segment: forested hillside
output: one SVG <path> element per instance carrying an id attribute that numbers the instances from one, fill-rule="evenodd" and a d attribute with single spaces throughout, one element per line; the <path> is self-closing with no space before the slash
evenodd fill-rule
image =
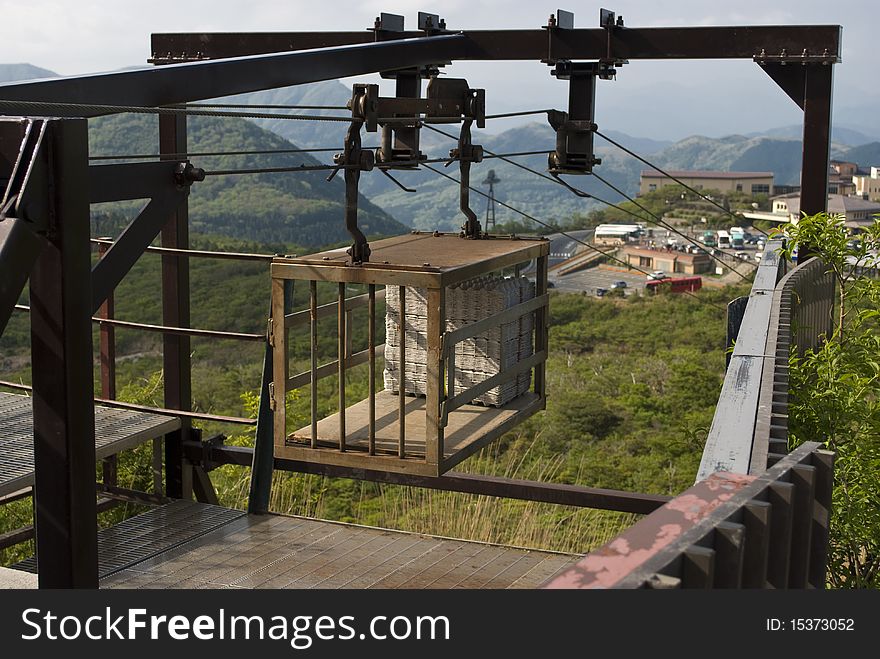
<path id="1" fill-rule="evenodd" d="M 204 182 L 193 184 L 190 200 L 191 231 L 198 233 L 218 234 L 250 241 L 296 244 L 313 247 L 350 240 L 344 226 L 344 184 L 341 176 L 330 182 L 326 182 L 327 171 L 296 172 L 209 176 Z M 245 119 L 194 116 L 190 118 L 188 126 L 189 152 L 205 152 L 297 149 L 295 145 Z M 122 114 L 94 119 L 90 123 L 90 149 L 93 156 L 157 153 L 158 121 L 154 115 Z M 192 157 L 193 164 L 210 171 L 326 164 L 330 162 L 326 155 L 320 161 L 306 153 L 260 155 Z M 359 201 L 359 224 L 367 235 L 398 235 L 407 229 L 361 195 Z M 121 206 L 132 212 L 131 204 Z M 105 204 L 100 210 L 110 210 Z"/>

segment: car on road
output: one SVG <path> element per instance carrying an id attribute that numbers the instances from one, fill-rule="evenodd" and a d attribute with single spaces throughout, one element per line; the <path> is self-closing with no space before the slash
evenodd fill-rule
<path id="1" fill-rule="evenodd" d="M 603 288 L 597 288 L 596 291 L 596 296 L 598 297 L 602 297 L 608 292 L 607 289 Z"/>
<path id="2" fill-rule="evenodd" d="M 627 288 L 627 284 L 626 281 L 616 281 L 612 283 L 610 287 L 612 290 L 619 289 L 623 289 Z"/>
<path id="3" fill-rule="evenodd" d="M 666 278 L 666 274 L 665 271 L 660 270 L 656 270 L 646 276 L 648 281 L 657 280 L 662 280 Z"/>

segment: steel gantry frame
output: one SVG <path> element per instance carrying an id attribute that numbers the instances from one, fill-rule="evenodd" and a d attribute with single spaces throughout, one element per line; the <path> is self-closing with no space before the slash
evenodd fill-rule
<path id="1" fill-rule="evenodd" d="M 529 60 L 545 62 L 597 61 L 612 65 L 640 59 L 752 59 L 804 110 L 801 209 L 809 214 L 826 210 L 833 65 L 841 61 L 839 26 L 799 26 L 628 28 L 612 21 L 597 29 L 573 29 L 573 21 L 561 15 L 539 29 L 451 31 L 436 16 L 420 15 L 420 30 L 404 32 L 401 18 L 383 14 L 370 32 L 153 34 L 151 68 L 0 85 L 0 150 L 7 188 L 0 211 L 0 331 L 5 324 L 29 274 L 31 303 L 35 462 L 35 516 L 40 587 L 97 587 L 97 566 L 91 317 L 151 242 L 161 233 L 163 323 L 177 329 L 189 327 L 188 190 L 199 173 L 177 154 L 187 153 L 186 116 L 169 110 L 160 117 L 160 162 L 89 166 L 86 118 L 119 112 L 160 109 L 188 102 L 364 74 L 398 72 L 398 95 L 417 96 L 412 73 L 460 60 Z M 193 486 L 189 467 L 197 434 L 188 423 L 191 398 L 189 338 L 184 331 L 164 336 L 165 407 L 182 411 L 186 423 L 166 444 L 166 483 L 169 496 L 188 497 Z M 93 268 L 89 249 L 89 204 L 100 201 L 145 198 L 151 201 Z M 605 492 L 546 492 L 485 479 L 442 477 L 412 485 L 600 505 Z M 214 446 L 214 461 L 245 464 L 251 458 Z M 661 502 L 647 498 L 624 506 L 647 511 Z M 276 461 L 268 467 L 305 470 L 304 466 Z M 16 117 L 52 117 L 32 121 Z"/>

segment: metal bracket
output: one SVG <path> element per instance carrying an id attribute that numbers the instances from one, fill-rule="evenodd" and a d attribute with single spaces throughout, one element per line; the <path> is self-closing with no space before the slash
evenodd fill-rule
<path id="1" fill-rule="evenodd" d="M 369 28 L 376 33 L 376 41 L 380 40 L 380 32 L 399 33 L 404 32 L 404 26 L 405 20 L 404 16 L 382 12 L 381 11 L 380 16 L 376 17 L 373 27 Z"/>
<path id="2" fill-rule="evenodd" d="M 276 409 L 275 390 L 275 383 L 271 381 L 268 385 L 269 393 L 270 409 L 274 410 Z"/>
<path id="3" fill-rule="evenodd" d="M 466 119 L 462 125 L 457 148 L 450 150 L 450 157 L 453 161 L 458 160 L 460 167 L 460 209 L 467 219 L 461 228 L 461 236 L 465 238 L 476 239 L 483 237 L 481 225 L 476 215 L 469 205 L 470 179 L 470 173 L 471 163 L 478 163 L 483 161 L 483 146 L 473 144 L 471 138 L 471 131 L 472 119 Z"/>
<path id="4" fill-rule="evenodd" d="M 813 64 L 830 65 L 839 62 L 839 58 L 831 54 L 827 48 L 821 54 L 815 53 L 810 53 L 806 48 L 799 54 L 789 54 L 784 48 L 777 54 L 769 54 L 763 48 L 760 53 L 753 56 L 753 60 L 758 64 L 762 66 L 773 63 L 784 65 L 790 64 L 801 65 Z"/>
<path id="5" fill-rule="evenodd" d="M 178 164 L 174 172 L 174 179 L 176 184 L 180 187 L 189 187 L 196 181 L 200 182 L 205 180 L 206 175 L 204 169 L 195 167 L 191 163 L 187 161 Z"/>
<path id="6" fill-rule="evenodd" d="M 593 121 L 596 78 L 608 79 L 614 77 L 614 66 L 606 62 L 573 62 L 564 60 L 556 63 L 551 75 L 561 80 L 569 80 L 569 96 L 568 113 L 555 110 L 548 112 L 548 121 L 556 133 L 556 149 L 548 155 L 548 166 L 551 174 L 590 174 L 594 165 L 601 164 L 601 159 L 595 157 L 593 150 L 593 134 L 597 128 Z"/>
<path id="7" fill-rule="evenodd" d="M 418 29 L 424 31 L 428 36 L 436 34 L 447 32 L 445 19 L 440 18 L 439 14 L 433 14 L 425 12 L 418 12 L 418 20 L 417 18 Z"/>
<path id="8" fill-rule="evenodd" d="M 327 179 L 329 181 L 333 179 L 340 169 L 344 169 L 345 189 L 345 222 L 346 228 L 355 241 L 347 251 L 353 264 L 358 264 L 369 261 L 370 251 L 367 239 L 358 226 L 358 190 L 361 171 L 371 171 L 374 166 L 374 157 L 371 151 L 362 149 L 360 132 L 363 122 L 359 120 L 353 120 L 346 134 L 343 153 L 334 154 L 334 162 L 337 166 Z M 358 96 L 358 87 L 366 87 L 363 85 L 355 85 L 355 90 L 352 99 L 352 108 L 356 108 Z"/>

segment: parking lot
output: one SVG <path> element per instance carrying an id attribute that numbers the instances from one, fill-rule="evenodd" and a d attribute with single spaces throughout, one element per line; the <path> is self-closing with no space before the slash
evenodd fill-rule
<path id="1" fill-rule="evenodd" d="M 636 271 L 628 273 L 597 267 L 562 276 L 555 276 L 551 273 L 550 280 L 554 285 L 555 289 L 567 292 L 585 292 L 595 296 L 597 288 L 603 288 L 610 291 L 613 283 L 619 281 L 625 281 L 627 286 L 624 290 L 624 295 L 636 294 L 646 286 L 646 276 Z"/>

